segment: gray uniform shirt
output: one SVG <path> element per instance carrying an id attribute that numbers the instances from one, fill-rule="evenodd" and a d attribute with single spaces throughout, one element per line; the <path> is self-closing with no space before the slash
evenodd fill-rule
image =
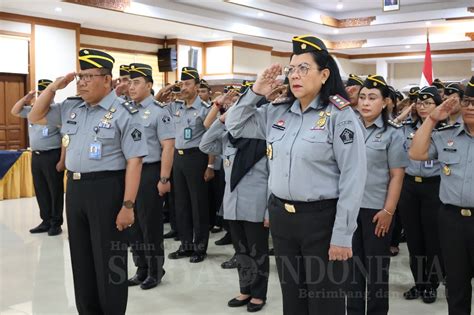
<path id="1" fill-rule="evenodd" d="M 413 176 L 428 177 L 440 176 L 440 167 L 439 163 L 436 159 L 425 161 L 417 161 L 409 159 L 409 164 L 405 171 L 409 175 Z M 404 132 L 407 143 L 408 148 L 410 147 L 414 135 L 417 129 L 421 126 L 421 122 L 419 120 L 416 125 L 417 126 L 413 126 L 413 124 L 408 124 L 404 125 Z"/>
<path id="2" fill-rule="evenodd" d="M 188 108 L 184 101 L 179 101 L 173 102 L 168 106 L 172 114 L 176 129 L 175 145 L 176 149 L 186 149 L 198 147 L 202 137 L 206 130 L 203 123 L 210 109 L 210 105 L 204 102 L 197 96 L 192 105 Z M 185 134 L 191 129 L 190 139 L 186 139 Z"/>
<path id="3" fill-rule="evenodd" d="M 235 137 L 266 139 L 272 152 L 269 161 L 270 174 L 269 179 L 269 190 L 276 196 L 283 199 L 305 202 L 338 198 L 337 213 L 330 244 L 347 247 L 352 247 L 352 236 L 357 226 L 357 218 L 363 195 L 367 174 L 367 165 L 363 131 L 357 117 L 351 108 L 347 107 L 341 110 L 330 104 L 325 107 L 319 103 L 319 98 L 315 99 L 303 114 L 298 99 L 291 104 L 273 105 L 267 104 L 257 109 L 256 105 L 263 97 L 256 94 L 249 88 L 235 105 L 227 112 L 226 125 L 230 133 Z"/>
<path id="4" fill-rule="evenodd" d="M 161 161 L 161 157 L 162 149 L 160 141 L 168 139 L 174 139 L 175 135 L 175 127 L 169 112 L 166 108 L 160 106 L 160 103 L 154 100 L 153 96 L 150 95 L 139 104 L 135 104 L 140 113 L 139 113 L 145 132 L 146 140 L 148 147 L 148 155 L 143 159 L 143 163 L 152 163 Z"/>
<path id="5" fill-rule="evenodd" d="M 463 124 L 459 127 L 432 133 L 432 140 L 429 151 L 429 157 L 440 161 L 442 169 L 440 187 L 440 200 L 445 204 L 451 204 L 456 206 L 474 208 L 474 138 L 468 134 Z"/>
<path id="6" fill-rule="evenodd" d="M 405 168 L 409 164 L 403 130 L 389 124 L 384 132 L 384 124 L 381 114 L 371 126 L 367 128 L 365 143 L 366 141 L 367 168 L 371 170 L 368 174 L 363 198 L 361 208 L 383 209 L 387 195 L 390 178 L 390 169 L 401 168 Z"/>
<path id="7" fill-rule="evenodd" d="M 224 159 L 224 169 L 226 182 L 223 201 L 224 219 L 231 220 L 241 220 L 253 222 L 262 222 L 268 218 L 267 202 L 268 198 L 268 181 L 269 171 L 267 165 L 267 157 L 260 159 L 241 180 L 231 193 L 230 188 L 230 182 L 233 165 L 237 150 L 228 139 L 228 133 L 225 128 L 225 125 L 218 120 L 216 120 L 202 138 L 200 146 L 201 151 L 207 154 L 214 155 L 218 155 L 222 154 Z"/>
<path id="8" fill-rule="evenodd" d="M 66 99 L 56 107 L 51 107 L 47 115 L 48 124 L 62 125 L 61 133 L 69 138 L 66 154 L 66 168 L 73 172 L 90 172 L 124 170 L 128 159 L 147 156 L 148 152 L 143 128 L 138 114 L 132 114 L 123 106 L 124 101 L 116 96 L 114 90 L 104 97 L 97 106 L 92 107 L 81 99 L 75 98 Z M 93 159 L 89 157 L 91 145 L 100 142 L 102 147 L 101 159 Z M 107 114 L 110 113 L 109 126 L 101 124 Z"/>
<path id="9" fill-rule="evenodd" d="M 61 141 L 60 126 L 51 124 L 43 125 L 33 124 L 28 121 L 28 131 L 30 146 L 32 150 L 42 151 L 46 151 L 61 148 Z M 24 106 L 19 115 L 23 118 L 27 118 L 28 115 L 31 110 L 32 106 Z M 52 104 L 51 107 L 56 107 L 56 104 Z"/>

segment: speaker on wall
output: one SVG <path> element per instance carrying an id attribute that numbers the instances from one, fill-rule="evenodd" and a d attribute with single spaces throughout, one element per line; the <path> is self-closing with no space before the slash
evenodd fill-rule
<path id="1" fill-rule="evenodd" d="M 168 72 L 173 71 L 176 69 L 177 65 L 177 58 L 176 49 L 172 48 L 161 48 L 163 49 L 158 49 L 157 58 L 158 56 L 158 62 L 159 72 Z"/>

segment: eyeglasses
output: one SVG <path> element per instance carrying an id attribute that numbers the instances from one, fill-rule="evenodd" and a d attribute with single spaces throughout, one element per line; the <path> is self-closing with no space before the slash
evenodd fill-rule
<path id="1" fill-rule="evenodd" d="M 78 82 L 82 80 L 85 82 L 89 82 L 91 81 L 93 77 L 100 76 L 105 76 L 108 74 L 78 74 L 74 76 L 77 82 Z"/>
<path id="2" fill-rule="evenodd" d="M 416 107 L 420 107 L 427 108 L 433 105 L 436 105 L 436 103 L 432 102 L 428 102 L 424 101 L 426 102 L 418 102 L 416 103 Z"/>
<path id="3" fill-rule="evenodd" d="M 471 106 L 469 105 L 474 106 L 474 99 L 470 98 L 472 99 L 466 99 L 462 100 L 461 105 L 461 107 L 467 107 Z"/>
<path id="4" fill-rule="evenodd" d="M 303 63 L 295 67 L 290 65 L 285 67 L 284 70 L 284 75 L 287 77 L 291 76 L 296 71 L 299 75 L 303 77 L 307 75 L 309 70 L 313 69 L 310 65 L 306 63 Z"/>

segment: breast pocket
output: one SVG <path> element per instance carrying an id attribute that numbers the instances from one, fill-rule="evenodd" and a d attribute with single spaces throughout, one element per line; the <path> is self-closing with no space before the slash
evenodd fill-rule
<path id="1" fill-rule="evenodd" d="M 368 161 L 375 162 L 380 162 L 387 161 L 387 146 L 385 143 L 379 142 L 368 142 L 366 145 L 367 159 Z"/>
<path id="2" fill-rule="evenodd" d="M 326 161 L 332 158 L 333 154 L 332 144 L 329 141 L 329 134 L 321 130 L 322 131 L 312 131 L 301 136 L 301 140 L 298 147 L 297 155 L 301 158 L 312 161 Z"/>
<path id="3" fill-rule="evenodd" d="M 441 164 L 442 167 L 447 166 L 449 167 L 454 166 L 454 167 L 461 162 L 461 156 L 455 153 L 447 152 L 443 152 L 443 153 L 439 155 L 439 159 L 438 160 Z"/>
<path id="4" fill-rule="evenodd" d="M 99 140 L 106 143 L 108 142 L 112 142 L 115 137 L 115 132 L 116 132 L 115 128 L 108 128 L 110 129 L 104 128 L 99 128 L 99 131 L 97 135 L 98 140 Z"/>
<path id="5" fill-rule="evenodd" d="M 272 160 L 279 156 L 279 154 L 283 152 L 284 148 L 282 144 L 284 135 L 285 135 L 285 131 L 278 130 L 274 130 L 272 129 L 267 140 L 268 143 L 267 154 L 270 147 L 271 147 L 271 159 L 269 155 L 269 160 Z"/>
<path id="6" fill-rule="evenodd" d="M 76 124 L 69 124 L 65 123 L 67 124 L 63 124 L 61 128 L 61 132 L 62 134 L 73 135 L 77 134 L 78 128 L 79 126 Z"/>

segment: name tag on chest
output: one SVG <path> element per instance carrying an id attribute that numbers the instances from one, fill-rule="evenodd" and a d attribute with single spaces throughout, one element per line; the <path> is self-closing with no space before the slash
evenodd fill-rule
<path id="1" fill-rule="evenodd" d="M 95 141 L 91 143 L 89 149 L 89 159 L 94 160 L 100 160 L 102 156 L 102 143 L 98 141 Z"/>
<path id="2" fill-rule="evenodd" d="M 431 161 L 425 161 L 424 163 L 424 167 L 429 169 L 433 168 L 434 162 L 433 164 L 433 160 L 429 160 Z"/>

